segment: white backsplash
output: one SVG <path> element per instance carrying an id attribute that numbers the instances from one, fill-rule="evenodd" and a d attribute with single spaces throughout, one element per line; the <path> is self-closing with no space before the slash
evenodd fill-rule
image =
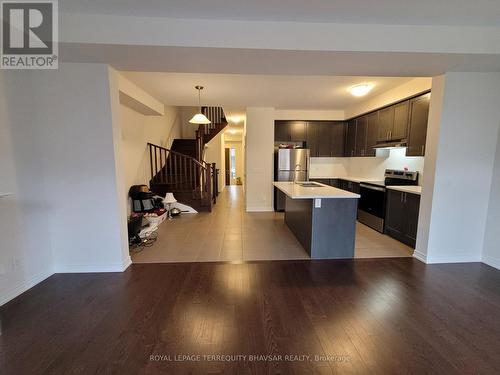
<path id="1" fill-rule="evenodd" d="M 383 180 L 385 169 L 397 169 L 402 170 L 406 168 L 411 171 L 419 171 L 419 183 L 420 183 L 424 168 L 424 157 L 406 157 L 404 148 L 399 149 L 383 150 L 377 150 L 377 157 L 355 157 L 345 158 L 341 157 L 333 158 L 310 158 L 310 178 L 329 177 L 344 177 L 348 176 L 352 177 L 365 178 L 368 180 Z"/>
<path id="2" fill-rule="evenodd" d="M 310 159 L 310 168 L 309 173 L 310 177 L 328 177 L 332 176 L 339 177 L 348 175 L 348 162 L 350 158 L 334 157 L 314 157 Z"/>

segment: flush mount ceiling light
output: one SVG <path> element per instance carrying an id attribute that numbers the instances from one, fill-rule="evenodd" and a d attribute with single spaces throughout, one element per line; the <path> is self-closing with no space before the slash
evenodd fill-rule
<path id="1" fill-rule="evenodd" d="M 201 90 L 203 90 L 203 86 L 198 85 L 194 87 L 196 88 L 194 89 L 198 90 L 198 100 L 199 104 L 200 112 L 194 115 L 189 121 L 189 123 L 196 124 L 209 124 L 212 122 L 202 113 L 201 108 Z"/>
<path id="2" fill-rule="evenodd" d="M 351 87 L 349 88 L 349 92 L 354 96 L 358 97 L 366 95 L 369 91 L 371 91 L 374 86 L 373 84 L 369 83 L 362 83 L 364 84 L 359 84 Z"/>

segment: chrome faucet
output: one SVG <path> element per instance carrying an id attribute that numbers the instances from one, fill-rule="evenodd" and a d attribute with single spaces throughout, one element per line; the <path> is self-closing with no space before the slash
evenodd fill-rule
<path id="1" fill-rule="evenodd" d="M 295 167 L 294 182 L 295 183 L 299 182 L 297 181 L 298 179 L 298 173 L 296 172 L 301 170 L 301 166 L 300 164 L 296 164 Z"/>

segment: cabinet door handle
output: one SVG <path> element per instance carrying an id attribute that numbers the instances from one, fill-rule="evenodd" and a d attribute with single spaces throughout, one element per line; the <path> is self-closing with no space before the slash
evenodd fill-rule
<path id="1" fill-rule="evenodd" d="M 407 193 L 404 193 L 404 203 L 408 202 L 407 201 Z"/>
<path id="2" fill-rule="evenodd" d="M 400 203 L 403 203 L 403 198 L 404 194 L 402 191 L 400 194 Z"/>
<path id="3" fill-rule="evenodd" d="M 421 145 L 421 155 L 424 156 L 425 145 Z"/>

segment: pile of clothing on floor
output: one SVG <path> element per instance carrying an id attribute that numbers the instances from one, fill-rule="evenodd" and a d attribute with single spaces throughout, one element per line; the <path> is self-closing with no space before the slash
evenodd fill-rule
<path id="1" fill-rule="evenodd" d="M 128 228 L 130 251 L 140 251 L 145 247 L 151 246 L 156 240 L 158 227 L 167 217 L 167 211 L 163 205 L 163 198 L 156 195 L 150 191 L 147 185 L 133 185 L 129 191 L 129 196 L 131 200 L 131 205 L 132 211 L 128 219 Z"/>

